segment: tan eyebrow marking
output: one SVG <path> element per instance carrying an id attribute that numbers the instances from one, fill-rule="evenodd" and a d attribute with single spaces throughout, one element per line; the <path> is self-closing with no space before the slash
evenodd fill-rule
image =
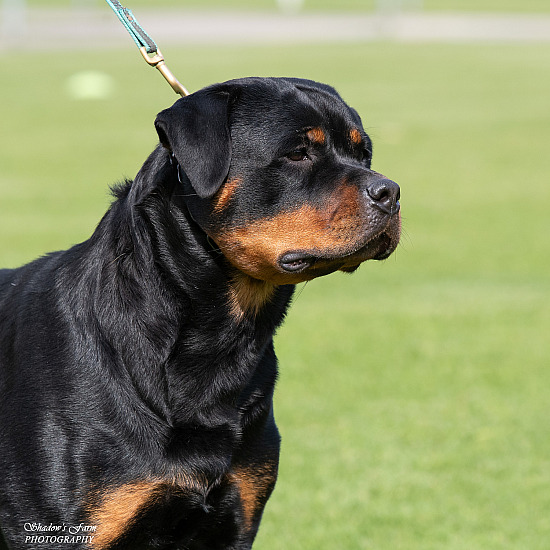
<path id="1" fill-rule="evenodd" d="M 324 144 L 326 140 L 326 136 L 324 131 L 320 128 L 319 127 L 315 127 L 308 131 L 306 135 L 309 140 L 313 143 L 318 144 Z"/>
<path id="2" fill-rule="evenodd" d="M 356 129 L 352 129 L 349 133 L 350 138 L 353 144 L 360 144 L 362 141 L 362 137 L 360 132 Z"/>

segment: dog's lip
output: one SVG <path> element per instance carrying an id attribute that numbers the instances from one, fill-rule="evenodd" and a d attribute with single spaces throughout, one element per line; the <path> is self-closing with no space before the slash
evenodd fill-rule
<path id="1" fill-rule="evenodd" d="M 279 257 L 278 262 L 279 266 L 286 272 L 291 273 L 300 273 L 315 263 L 317 257 L 305 251 L 291 251 L 285 253 Z"/>
<path id="2" fill-rule="evenodd" d="M 365 243 L 351 251 L 338 254 L 324 253 L 320 253 L 316 251 L 302 250 L 293 250 L 283 253 L 278 259 L 278 265 L 285 272 L 294 274 L 302 272 L 321 263 L 325 266 L 328 263 L 340 263 L 344 266 L 352 263 L 357 265 L 362 262 L 371 259 L 382 260 L 387 258 L 394 250 L 391 237 L 386 231 L 382 232 L 372 237 Z"/>

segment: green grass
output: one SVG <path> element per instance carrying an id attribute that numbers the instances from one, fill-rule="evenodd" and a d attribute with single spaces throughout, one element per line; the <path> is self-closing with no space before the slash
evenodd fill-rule
<path id="1" fill-rule="evenodd" d="M 488 12 L 550 12 L 550 5 L 547 0 L 408 0 L 401 2 L 406 9 L 411 9 L 415 6 L 422 5 L 425 10 Z M 238 9 L 269 10 L 276 9 L 277 5 L 276 0 L 233 0 L 230 4 L 225 0 L 160 0 L 154 3 L 156 7 L 212 9 Z M 348 10 L 361 11 L 373 11 L 377 4 L 377 0 L 340 0 L 336 2 L 332 0 L 305 0 L 304 9 L 311 11 L 325 10 L 334 11 L 344 11 Z M 77 4 L 97 6 L 105 3 L 101 0 L 28 0 L 28 4 L 32 6 L 68 6 Z M 121 3 L 131 9 L 152 6 L 150 0 L 128 0 Z"/>
<path id="2" fill-rule="evenodd" d="M 265 516 L 255 549 L 262 550 L 470 550 L 547 549 L 550 536 L 550 444 L 548 418 L 550 303 L 549 143 L 550 139 L 550 45 L 439 45 L 370 43 L 347 45 L 165 50 L 174 73 L 192 90 L 214 81 L 251 74 L 303 76 L 330 82 L 358 109 L 375 142 L 375 168 L 401 183 L 404 230 L 402 245 L 387 262 L 366 264 L 353 276 L 336 274 L 303 286 L 276 341 L 282 370 L 275 410 L 283 437 L 280 479 Z M 2 87 L 0 150 L 0 265 L 17 265 L 47 251 L 75 243 L 89 235 L 108 203 L 107 185 L 119 176 L 133 176 L 157 140 L 152 123 L 156 113 L 176 99 L 162 79 L 129 49 L 105 59 L 92 53 L 64 53 L 56 59 L 38 54 L 0 60 Z M 81 69 L 103 70 L 114 77 L 118 88 L 110 100 L 92 102 L 70 100 L 65 93 L 66 78 Z"/>

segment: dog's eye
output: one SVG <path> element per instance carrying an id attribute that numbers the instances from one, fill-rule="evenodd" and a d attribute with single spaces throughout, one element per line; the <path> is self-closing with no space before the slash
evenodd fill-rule
<path id="1" fill-rule="evenodd" d="M 310 159 L 309 158 L 306 148 L 302 148 L 298 149 L 292 151 L 285 156 L 291 161 L 298 162 Z"/>

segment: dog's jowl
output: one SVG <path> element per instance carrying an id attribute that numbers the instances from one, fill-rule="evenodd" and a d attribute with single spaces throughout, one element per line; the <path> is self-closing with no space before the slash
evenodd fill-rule
<path id="1" fill-rule="evenodd" d="M 112 205 L 89 240 L 66 251 L 52 253 L 18 269 L 0 271 L 0 547 L 12 549 L 40 548 L 233 550 L 251 548 L 265 506 L 278 476 L 279 438 L 271 402 L 278 368 L 272 338 L 285 315 L 295 284 L 337 271 L 352 272 L 365 260 L 387 258 L 396 248 L 400 234 L 399 186 L 371 168 L 371 142 L 356 111 L 346 105 L 332 87 L 306 80 L 249 78 L 213 85 L 180 100 L 159 114 L 155 123 L 160 142 L 134 179 L 116 186 Z"/>

